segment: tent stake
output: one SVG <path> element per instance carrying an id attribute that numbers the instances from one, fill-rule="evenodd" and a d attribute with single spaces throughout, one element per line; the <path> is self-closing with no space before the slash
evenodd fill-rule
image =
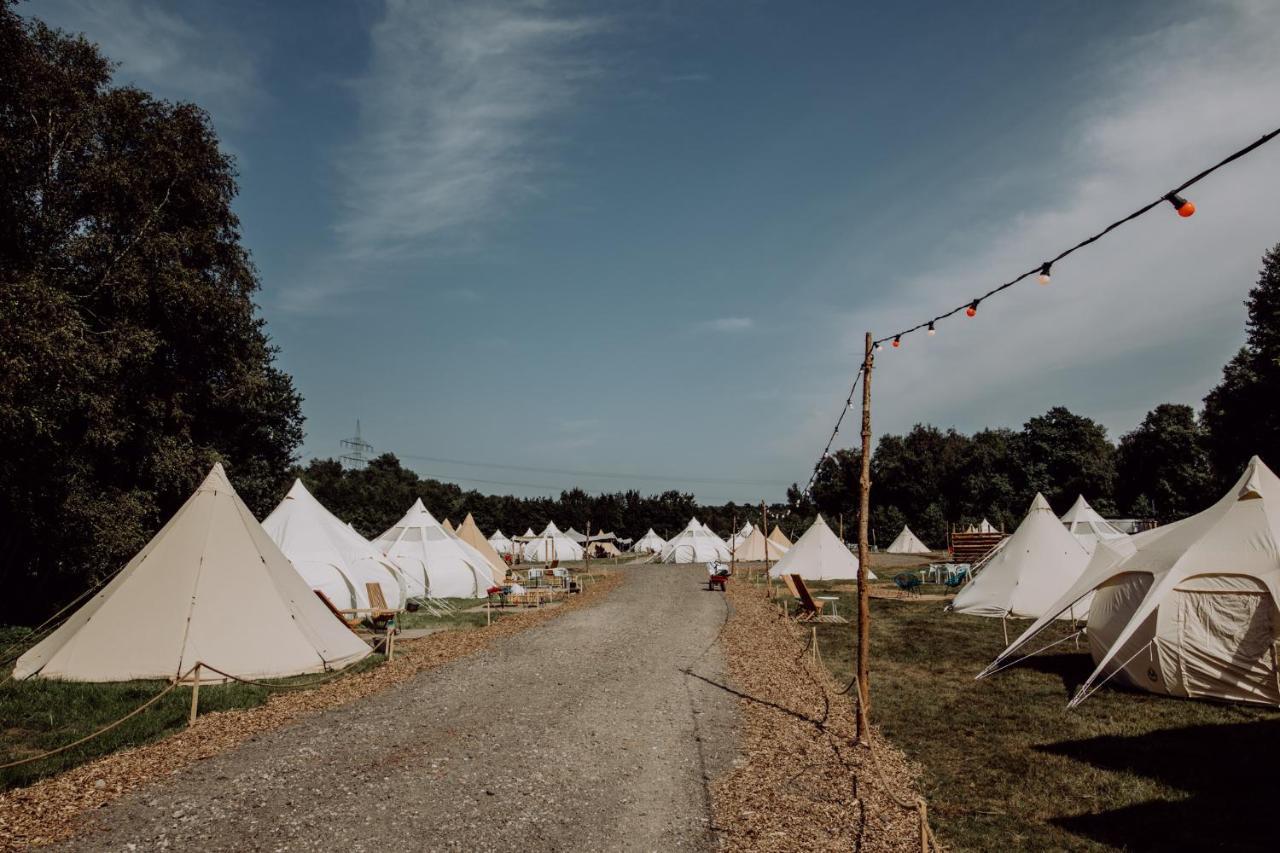
<path id="1" fill-rule="evenodd" d="M 869 656 L 869 626 L 870 618 L 868 577 L 870 552 L 868 548 L 871 434 L 871 378 L 873 366 L 873 345 L 871 332 L 866 332 L 862 384 L 862 443 L 859 484 L 858 552 L 859 562 L 857 591 L 858 603 L 856 666 L 860 708 L 857 718 L 857 736 L 859 741 L 871 735 L 863 730 L 863 721 L 870 719 Z"/>
<path id="2" fill-rule="evenodd" d="M 193 725 L 196 719 L 198 712 L 198 700 L 200 681 L 200 672 L 201 666 L 198 662 L 194 669 L 193 675 L 194 679 L 192 687 L 190 711 L 188 724 Z"/>

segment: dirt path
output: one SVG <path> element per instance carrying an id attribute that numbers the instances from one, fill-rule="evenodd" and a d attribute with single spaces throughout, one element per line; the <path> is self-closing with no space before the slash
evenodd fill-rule
<path id="1" fill-rule="evenodd" d="M 310 717 L 135 792 L 101 811 L 92 829 L 64 849 L 334 850 L 381 851 L 436 849 L 545 850 L 693 850 L 714 848 L 707 781 L 733 761 L 736 706 L 732 696 L 680 671 L 696 662 L 699 673 L 723 674 L 723 658 L 715 640 L 728 611 L 722 594 L 705 592 L 702 567 L 655 566 L 625 568 L 626 582 L 599 603 L 529 630 L 476 655 L 422 675 L 387 693 Z"/>

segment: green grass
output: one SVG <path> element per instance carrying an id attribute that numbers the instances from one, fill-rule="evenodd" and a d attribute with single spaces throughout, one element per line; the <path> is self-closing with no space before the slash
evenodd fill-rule
<path id="1" fill-rule="evenodd" d="M 486 614 L 482 608 L 477 612 L 463 612 L 484 603 L 482 600 L 464 598 L 440 599 L 452 606 L 453 611 L 439 616 L 432 615 L 425 606 L 415 612 L 404 612 L 397 618 L 401 629 L 420 629 L 427 628 L 450 629 L 484 627 L 486 623 Z M 504 615 L 502 611 L 495 608 L 491 615 L 495 622 Z"/>
<path id="2" fill-rule="evenodd" d="M 0 687 L 0 764 L 31 756 L 68 744 L 121 717 L 164 689 L 166 681 L 138 681 L 97 684 L 34 679 L 21 682 L 10 681 Z M 190 688 L 180 686 L 161 699 L 158 703 L 100 737 L 51 758 L 0 771 L 0 790 L 23 786 L 114 751 L 151 742 L 186 726 L 190 705 Z M 202 685 L 199 700 L 200 713 L 254 707 L 263 704 L 273 691 L 265 687 L 235 683 L 224 685 Z M 381 655 L 372 655 L 343 671 L 347 674 L 363 671 L 378 665 L 383 659 Z M 271 681 L 276 684 L 300 683 L 315 679 L 315 674 Z"/>
<path id="3" fill-rule="evenodd" d="M 1272 813 L 1278 788 L 1275 768 L 1280 765 L 1280 710 L 1192 701 L 1104 687 L 1077 709 L 1067 711 L 1065 702 L 1092 669 L 1089 653 L 1070 642 L 980 682 L 973 677 L 1005 647 L 1000 620 L 942 613 L 942 602 L 872 599 L 872 716 L 887 737 L 924 770 L 921 783 L 940 842 L 954 850 L 1030 849 L 1039 850 L 1276 850 Z M 819 625 L 820 648 L 825 661 L 842 683 L 850 677 L 853 625 Z M 841 593 L 840 613 L 851 618 L 855 607 L 850 593 Z M 1044 643 L 1070 633 L 1065 627 L 1054 627 Z M 1011 636 L 1029 623 L 1010 621 Z"/>

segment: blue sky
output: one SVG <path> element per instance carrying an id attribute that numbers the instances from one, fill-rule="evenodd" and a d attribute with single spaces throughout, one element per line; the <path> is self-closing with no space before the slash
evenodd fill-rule
<path id="1" fill-rule="evenodd" d="M 23 10 L 88 36 L 121 64 L 118 79 L 207 107 L 242 173 L 237 209 L 262 280 L 261 309 L 306 402 L 306 457 L 335 455 L 358 417 L 375 449 L 395 451 L 420 472 L 486 491 L 537 494 L 576 484 L 592 490 L 683 488 L 708 501 L 780 498 L 788 482 L 806 480 L 846 394 L 867 328 L 882 334 L 935 315 L 1057 252 L 1280 123 L 1280 5 L 1263 0 L 1207 3 L 492 3 L 381 2 L 172 4 L 145 0 L 44 0 Z M 1019 423 L 1057 403 L 1101 420 L 1116 438 L 1160 401 L 1198 403 L 1243 338 L 1242 304 L 1264 249 L 1280 240 L 1280 147 L 1267 147 L 1196 188 L 1193 220 L 1161 209 L 1057 269 L 1047 289 L 1030 283 L 880 357 L 874 379 L 876 430 L 901 431 L 920 421 L 970 430 Z"/>

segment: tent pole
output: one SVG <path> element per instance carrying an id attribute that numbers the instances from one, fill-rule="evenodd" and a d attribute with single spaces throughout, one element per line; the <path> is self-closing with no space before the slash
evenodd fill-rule
<path id="1" fill-rule="evenodd" d="M 873 365 L 873 352 L 872 333 L 866 332 L 862 384 L 862 443 L 859 484 L 858 553 L 859 560 L 858 581 L 858 603 L 856 669 L 861 710 L 856 716 L 858 741 L 871 736 L 861 729 L 870 718 L 869 662 L 869 624 L 870 620 L 868 576 L 870 551 L 868 545 L 871 437 L 871 380 Z"/>
<path id="2" fill-rule="evenodd" d="M 762 531 L 764 534 L 764 558 L 767 588 L 767 593 L 770 598 L 773 594 L 772 581 L 772 576 L 769 571 L 769 558 L 768 523 L 767 508 L 764 500 L 761 501 L 762 524 Z"/>
<path id="3" fill-rule="evenodd" d="M 194 724 L 198 713 L 198 709 L 201 665 L 197 663 L 194 669 L 190 708 L 188 724 L 189 726 Z"/>
<path id="4" fill-rule="evenodd" d="M 736 516 L 736 510 L 732 515 L 732 525 L 730 545 L 731 545 L 731 558 L 730 573 L 732 577 L 736 572 L 736 539 L 737 535 Z"/>
<path id="5" fill-rule="evenodd" d="M 591 523 L 589 518 L 586 523 L 586 541 L 584 549 L 584 574 L 590 574 L 590 568 L 591 533 Z"/>

